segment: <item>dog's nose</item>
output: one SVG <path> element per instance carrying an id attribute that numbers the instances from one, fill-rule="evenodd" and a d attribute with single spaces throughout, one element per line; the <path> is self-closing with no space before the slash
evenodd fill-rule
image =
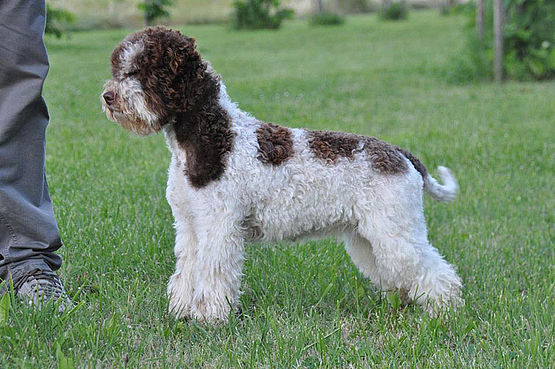
<path id="1" fill-rule="evenodd" d="M 115 95 L 112 91 L 108 91 L 103 94 L 103 97 L 106 103 L 109 105 L 113 104 L 113 103 L 115 99 Z"/>

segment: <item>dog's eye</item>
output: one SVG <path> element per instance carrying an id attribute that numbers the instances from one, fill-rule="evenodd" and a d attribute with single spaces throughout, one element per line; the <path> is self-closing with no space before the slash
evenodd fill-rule
<path id="1" fill-rule="evenodd" d="M 128 77 L 133 76 L 137 74 L 138 74 L 138 70 L 133 70 L 135 71 L 131 71 L 125 74 L 127 75 L 124 76 Z"/>

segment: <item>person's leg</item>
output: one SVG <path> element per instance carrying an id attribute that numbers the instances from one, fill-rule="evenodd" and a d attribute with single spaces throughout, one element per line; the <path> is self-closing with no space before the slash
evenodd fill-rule
<path id="1" fill-rule="evenodd" d="M 42 97 L 42 87 L 49 68 L 47 55 L 43 39 L 46 12 L 44 0 L 1 0 L 0 5 L 0 278 L 5 280 L 11 276 L 14 281 L 24 275 L 41 270 L 49 271 L 59 269 L 62 259 L 54 252 L 62 245 L 48 192 L 45 174 L 45 131 L 49 118 L 46 105 Z"/>

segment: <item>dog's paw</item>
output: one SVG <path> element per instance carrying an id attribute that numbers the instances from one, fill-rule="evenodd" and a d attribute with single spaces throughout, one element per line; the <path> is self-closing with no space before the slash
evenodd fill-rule
<path id="1" fill-rule="evenodd" d="M 233 309 L 228 298 L 213 294 L 212 295 L 204 293 L 196 293 L 190 310 L 190 316 L 195 319 L 201 322 L 215 324 L 224 323 L 228 321 L 229 315 Z"/>
<path id="2" fill-rule="evenodd" d="M 193 290 L 192 283 L 181 273 L 175 273 L 170 279 L 167 290 L 167 294 L 169 299 L 169 311 L 178 318 L 185 318 L 191 316 L 191 309 L 193 302 Z"/>
<path id="3" fill-rule="evenodd" d="M 448 288 L 442 291 L 444 293 L 433 295 L 426 295 L 420 300 L 423 307 L 431 317 L 437 317 L 442 312 L 450 310 L 454 311 L 465 306 L 465 302 L 462 296 L 462 287 L 458 278 L 452 282 L 454 283 L 448 284 Z"/>

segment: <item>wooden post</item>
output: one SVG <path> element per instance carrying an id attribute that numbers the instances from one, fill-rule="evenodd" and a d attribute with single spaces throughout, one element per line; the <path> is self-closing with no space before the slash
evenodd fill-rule
<path id="1" fill-rule="evenodd" d="M 476 29 L 478 36 L 479 40 L 483 40 L 484 34 L 484 0 L 476 0 Z"/>
<path id="2" fill-rule="evenodd" d="M 503 17 L 503 13 L 502 0 L 494 0 L 494 31 L 494 75 L 495 81 L 500 82 L 503 80 Z"/>

